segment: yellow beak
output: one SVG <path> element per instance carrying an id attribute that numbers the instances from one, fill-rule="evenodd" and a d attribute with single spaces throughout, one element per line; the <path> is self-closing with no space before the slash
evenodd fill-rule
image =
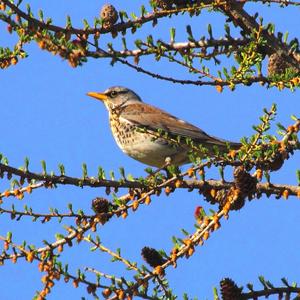
<path id="1" fill-rule="evenodd" d="M 94 98 L 99 100 L 103 102 L 104 101 L 108 98 L 106 94 L 95 92 L 91 92 L 87 93 L 87 95 Z"/>

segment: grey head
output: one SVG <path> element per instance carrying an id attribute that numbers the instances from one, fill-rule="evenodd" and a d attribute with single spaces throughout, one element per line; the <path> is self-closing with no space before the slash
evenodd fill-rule
<path id="1" fill-rule="evenodd" d="M 87 95 L 102 101 L 105 105 L 108 110 L 114 109 L 119 107 L 126 106 L 126 105 L 138 102 L 142 102 L 141 98 L 134 92 L 132 90 L 125 87 L 119 86 L 114 86 L 109 88 L 103 92 L 89 92 Z"/>

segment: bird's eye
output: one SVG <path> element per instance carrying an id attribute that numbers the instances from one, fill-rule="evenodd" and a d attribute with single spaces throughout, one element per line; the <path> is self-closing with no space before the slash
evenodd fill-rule
<path id="1" fill-rule="evenodd" d="M 115 91 L 111 91 L 110 96 L 111 97 L 113 98 L 117 96 L 117 92 Z"/>

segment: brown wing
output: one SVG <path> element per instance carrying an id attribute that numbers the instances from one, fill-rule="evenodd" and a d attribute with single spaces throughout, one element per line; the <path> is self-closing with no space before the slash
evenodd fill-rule
<path id="1" fill-rule="evenodd" d="M 135 103 L 124 107 L 122 111 L 122 117 L 129 121 L 137 126 L 145 128 L 156 131 L 159 129 L 161 129 L 167 132 L 172 136 L 179 136 L 184 137 L 191 138 L 194 142 L 201 143 L 224 146 L 228 141 L 223 140 L 207 135 L 203 130 L 168 113 L 153 106 L 143 103 Z M 228 142 L 235 147 L 235 143 Z"/>

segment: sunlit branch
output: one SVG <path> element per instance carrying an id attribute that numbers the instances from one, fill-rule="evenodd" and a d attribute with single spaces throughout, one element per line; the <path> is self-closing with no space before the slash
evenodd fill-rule
<path id="1" fill-rule="evenodd" d="M 199 48 L 203 51 L 208 48 L 223 47 L 237 47 L 245 45 L 251 40 L 246 38 L 227 39 L 223 38 L 218 40 L 214 39 L 201 40 L 196 42 L 185 42 L 167 43 L 160 41 L 162 45 L 166 48 L 165 51 L 175 51 L 173 52 L 180 51 L 186 51 L 190 49 L 195 49 Z M 143 49 L 138 49 L 128 50 L 128 49 L 120 51 L 114 50 L 107 50 L 107 52 L 101 51 L 102 50 L 96 51 L 88 51 L 86 55 L 96 58 L 102 58 L 121 57 L 125 58 L 128 57 L 132 57 L 156 54 L 155 47 L 148 46 L 147 44 L 147 48 Z M 197 55 L 201 58 L 201 53 Z M 223 52 L 226 53 L 226 51 Z"/>

